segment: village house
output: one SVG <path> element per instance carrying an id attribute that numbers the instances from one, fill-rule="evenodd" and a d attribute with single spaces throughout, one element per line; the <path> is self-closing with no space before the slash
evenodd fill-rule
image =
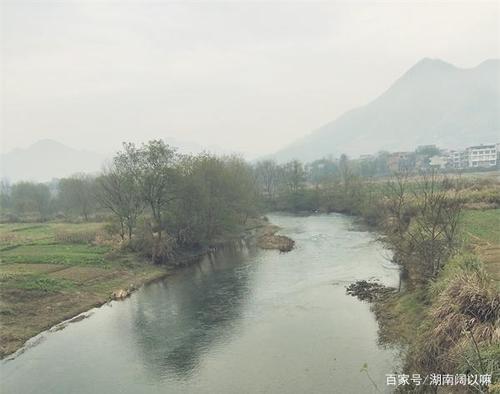
<path id="1" fill-rule="evenodd" d="M 485 145 L 473 146 L 466 149 L 467 153 L 468 166 L 469 168 L 482 167 L 482 168 L 489 167 L 493 167 L 497 165 L 497 144 L 491 144 Z"/>

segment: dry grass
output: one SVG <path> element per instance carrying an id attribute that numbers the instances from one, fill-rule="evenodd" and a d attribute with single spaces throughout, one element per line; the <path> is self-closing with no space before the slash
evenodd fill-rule
<path id="1" fill-rule="evenodd" d="M 92 230 L 77 230 L 57 229 L 54 236 L 56 242 L 62 243 L 73 244 L 89 244 L 93 243 L 96 237 L 96 232 Z"/>
<path id="2" fill-rule="evenodd" d="M 463 271 L 446 280 L 447 284 L 429 309 L 426 319 L 420 329 L 420 334 L 418 339 L 413 345 L 409 362 L 411 369 L 424 373 L 450 373 L 461 370 L 468 370 L 472 373 L 492 373 L 492 371 L 482 371 L 481 353 L 479 349 L 500 344 L 500 295 L 495 285 L 483 271 Z"/>

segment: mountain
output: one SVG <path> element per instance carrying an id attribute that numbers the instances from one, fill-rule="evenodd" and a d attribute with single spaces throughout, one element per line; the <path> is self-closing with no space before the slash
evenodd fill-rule
<path id="1" fill-rule="evenodd" d="M 13 182 L 21 180 L 45 181 L 66 176 L 79 172 L 88 172 L 90 173 L 99 171 L 106 158 L 105 156 L 97 153 L 81 150 L 74 149 L 53 140 L 46 139 L 37 142 L 25 149 L 15 149 L 10 152 L 0 156 L 0 175 L 2 179 L 7 179 Z"/>
<path id="2" fill-rule="evenodd" d="M 463 69 L 437 59 L 425 58 L 412 67 L 384 93 L 366 105 L 349 111 L 333 121 L 321 127 L 275 154 L 274 158 L 281 161 L 297 158 L 306 162 L 330 155 L 335 156 L 345 153 L 353 157 L 363 154 L 374 153 L 381 150 L 395 151 L 402 150 L 414 150 L 418 145 L 433 144 L 446 148 L 459 148 L 474 144 L 500 142 L 500 59 L 489 59 L 473 68 Z"/>

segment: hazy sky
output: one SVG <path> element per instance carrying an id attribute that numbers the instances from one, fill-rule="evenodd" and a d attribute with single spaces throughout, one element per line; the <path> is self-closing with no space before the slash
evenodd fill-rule
<path id="1" fill-rule="evenodd" d="M 405 71 L 423 57 L 440 58 L 461 67 L 473 67 L 487 58 L 500 57 L 499 2 L 423 2 L 217 2 L 105 1 L 23 1 L 1 2 L 2 151 L 26 146 L 40 139 L 51 138 L 77 148 L 108 152 L 116 149 L 123 140 L 137 141 L 167 137 L 244 152 L 251 156 L 272 152 L 328 122 L 350 108 L 364 104 L 377 96 Z"/>

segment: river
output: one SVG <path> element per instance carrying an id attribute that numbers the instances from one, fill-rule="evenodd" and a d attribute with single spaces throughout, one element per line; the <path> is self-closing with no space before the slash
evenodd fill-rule
<path id="1" fill-rule="evenodd" d="M 90 316 L 59 331 L 43 333 L 33 341 L 37 343 L 0 363 L 1 393 L 51 393 L 293 393 L 355 393 L 388 392 L 384 376 L 397 367 L 397 351 L 377 346 L 377 323 L 367 304 L 345 294 L 345 285 L 360 279 L 377 279 L 387 285 L 397 286 L 399 274 L 396 266 L 389 261 L 390 255 L 370 232 L 357 230 L 351 218 L 337 214 L 302 217 L 276 214 L 269 216 L 270 221 L 282 227 L 281 233 L 296 240 L 296 248 L 291 252 L 265 251 L 243 245 L 226 249 L 161 281 L 145 286 L 124 301 L 116 302 L 90 311 Z M 366 362 L 373 383 L 361 369 Z"/>

